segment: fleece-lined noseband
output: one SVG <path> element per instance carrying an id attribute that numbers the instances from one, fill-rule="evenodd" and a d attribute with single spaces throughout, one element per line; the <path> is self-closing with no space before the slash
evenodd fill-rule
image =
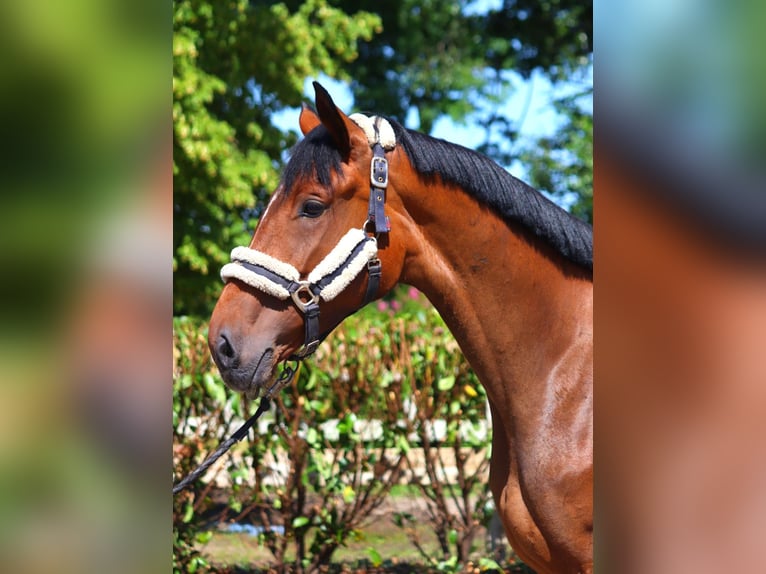
<path id="1" fill-rule="evenodd" d="M 303 280 L 299 271 L 293 266 L 262 252 L 246 247 L 235 247 L 231 254 L 232 262 L 223 266 L 220 277 L 226 282 L 232 279 L 237 279 L 280 300 L 291 299 L 304 316 L 305 326 L 305 338 L 303 348 L 289 359 L 301 360 L 313 353 L 329 332 L 319 335 L 319 301 L 331 301 L 340 294 L 358 275 L 366 267 L 369 274 L 365 296 L 360 308 L 375 299 L 380 285 L 381 263 L 377 256 L 378 247 L 377 236 L 390 230 L 390 225 L 385 213 L 385 192 L 388 181 L 388 166 L 384 151 L 393 149 L 396 144 L 394 132 L 387 120 L 376 116 L 368 117 L 361 114 L 354 114 L 349 118 L 363 129 L 373 152 L 371 164 L 371 183 L 368 216 L 362 227 L 350 229 L 316 267 Z"/>

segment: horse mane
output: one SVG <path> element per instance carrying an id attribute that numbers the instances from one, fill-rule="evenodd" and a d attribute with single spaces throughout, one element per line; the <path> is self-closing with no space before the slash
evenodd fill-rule
<path id="1" fill-rule="evenodd" d="M 427 181 L 438 176 L 445 183 L 457 186 L 497 213 L 505 220 L 519 223 L 533 234 L 546 242 L 566 259 L 592 271 L 593 243 L 591 226 L 567 212 L 533 188 L 513 176 L 487 156 L 459 145 L 405 128 L 396 121 L 388 119 L 396 134 L 397 144 L 402 146 L 416 172 Z M 330 185 L 332 173 L 340 173 L 342 159 L 328 132 L 322 125 L 310 133 L 294 147 L 283 175 L 284 190 L 290 191 L 299 178 L 312 175 L 323 185 Z"/>

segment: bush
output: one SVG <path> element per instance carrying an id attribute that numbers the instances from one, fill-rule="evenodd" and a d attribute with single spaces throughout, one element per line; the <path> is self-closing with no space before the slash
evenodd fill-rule
<path id="1" fill-rule="evenodd" d="M 175 567 L 203 570 L 210 567 L 194 549 L 210 522 L 247 521 L 257 524 L 260 541 L 273 553 L 278 571 L 313 571 L 329 563 L 335 550 L 356 534 L 394 485 L 406 481 L 417 483 L 427 498 L 431 524 L 441 544 L 441 556 L 428 558 L 435 564 L 448 560 L 464 564 L 485 511 L 488 494 L 486 474 L 490 436 L 484 421 L 485 399 L 482 389 L 437 313 L 411 290 L 406 296 L 372 305 L 346 320 L 302 368 L 291 384 L 275 398 L 276 408 L 263 417 L 252 437 L 240 443 L 191 488 L 174 500 Z M 174 476 L 184 476 L 236 428 L 256 407 L 226 390 L 208 355 L 204 322 L 187 318 L 174 319 Z M 443 476 L 448 454 L 457 470 L 454 477 Z M 422 449 L 423 468 L 412 463 L 412 449 Z M 224 500 L 216 499 L 216 483 L 230 495 Z M 399 519 L 406 528 L 406 516 Z M 446 478 L 454 483 L 444 487 Z"/>

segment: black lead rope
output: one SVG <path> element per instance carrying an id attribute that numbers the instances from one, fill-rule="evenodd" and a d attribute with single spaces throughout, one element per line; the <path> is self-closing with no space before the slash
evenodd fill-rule
<path id="1" fill-rule="evenodd" d="M 217 450 L 186 477 L 173 487 L 173 496 L 181 491 L 192 483 L 237 442 L 243 439 L 247 434 L 249 430 L 262 414 L 268 410 L 270 406 L 270 400 L 268 396 L 264 396 L 261 400 L 256 413 L 249 418 L 231 437 L 221 444 Z"/>
<path id="2" fill-rule="evenodd" d="M 282 372 L 271 388 L 269 388 L 261 399 L 257 410 L 232 436 L 221 444 L 215 452 L 211 455 L 185 478 L 173 486 L 173 495 L 183 490 L 203 474 L 206 470 L 235 444 L 244 438 L 247 434 L 249 430 L 260 417 L 264 413 L 270 408 L 270 396 L 277 392 L 290 383 L 297 369 L 291 368 L 285 365 Z"/>

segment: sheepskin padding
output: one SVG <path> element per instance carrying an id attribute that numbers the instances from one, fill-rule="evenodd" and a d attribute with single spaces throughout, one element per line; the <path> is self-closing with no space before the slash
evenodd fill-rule
<path id="1" fill-rule="evenodd" d="M 377 253 L 377 242 L 373 237 L 369 237 L 362 229 L 350 229 L 339 241 L 336 245 L 311 272 L 307 279 L 309 283 L 315 284 L 344 266 L 340 273 L 320 291 L 319 296 L 326 301 L 332 300 L 348 286 Z M 240 263 L 245 262 L 262 267 L 290 281 L 298 283 L 300 279 L 300 273 L 295 267 L 259 251 L 244 247 L 236 247 L 231 254 L 232 263 L 225 264 L 221 270 L 221 278 L 225 281 L 232 279 L 237 279 L 281 300 L 289 298 L 291 293 L 283 286 L 264 276 L 243 267 Z M 346 260 L 362 242 L 362 248 L 350 261 Z"/>
<path id="2" fill-rule="evenodd" d="M 225 264 L 221 270 L 221 277 L 224 282 L 235 277 L 247 284 L 281 300 L 287 299 L 290 295 L 289 291 L 283 286 L 262 275 L 253 272 L 240 265 L 239 262 L 245 262 L 263 267 L 277 274 L 290 281 L 298 281 L 300 276 L 298 270 L 292 266 L 266 254 L 249 248 L 240 246 L 233 249 L 231 253 L 232 263 Z"/>
<path id="3" fill-rule="evenodd" d="M 375 239 L 368 236 L 362 229 L 350 229 L 341 239 L 335 247 L 315 268 L 308 276 L 308 281 L 314 284 L 336 271 L 345 262 L 347 263 L 340 274 L 320 291 L 319 296 L 326 301 L 332 300 L 346 288 L 377 253 L 377 243 Z M 345 261 L 358 245 L 364 241 L 362 249 L 351 261 Z"/>
<path id="4" fill-rule="evenodd" d="M 310 283 L 315 283 L 333 272 L 341 266 L 349 255 L 360 242 L 367 239 L 366 233 L 362 229 L 355 228 L 349 230 L 338 242 L 334 248 L 324 257 L 310 273 L 307 278 Z"/>
<path id="5" fill-rule="evenodd" d="M 264 267 L 288 280 L 297 282 L 300 278 L 300 274 L 298 270 L 291 265 L 266 254 L 262 252 L 245 247 L 235 247 L 231 253 L 231 257 L 232 261 L 243 261 Z"/>
<path id="6" fill-rule="evenodd" d="M 231 279 L 238 279 L 249 285 L 281 300 L 289 298 L 290 294 L 286 288 L 278 284 L 263 276 L 249 270 L 237 263 L 226 263 L 221 270 L 221 278 L 225 282 Z"/>
<path id="7" fill-rule="evenodd" d="M 348 117 L 363 130 L 371 147 L 378 143 L 387 151 L 394 149 L 396 146 L 396 139 L 394 131 L 391 125 L 385 118 L 378 116 L 368 116 L 359 113 L 355 113 Z"/>

